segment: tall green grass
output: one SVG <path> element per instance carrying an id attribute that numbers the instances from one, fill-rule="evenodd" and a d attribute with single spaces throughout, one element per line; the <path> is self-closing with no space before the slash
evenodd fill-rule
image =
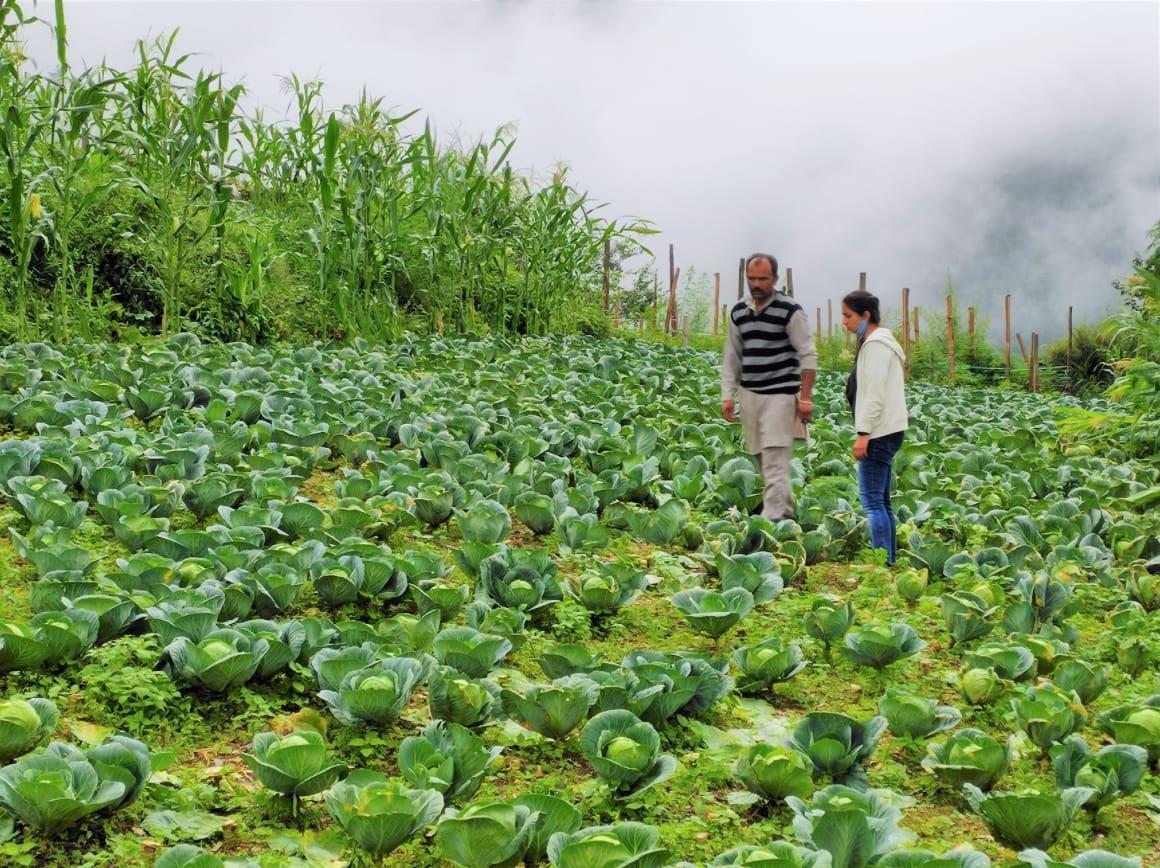
<path id="1" fill-rule="evenodd" d="M 541 179 L 513 170 L 510 160 L 516 140 L 510 128 L 465 145 L 443 143 L 430 123 L 416 130 L 415 111 L 394 112 L 365 92 L 353 103 L 332 109 L 324 103 L 321 83 L 287 77 L 295 114 L 279 121 L 244 111 L 244 87 L 192 66 L 192 55 L 178 51 L 176 34 L 137 43 L 136 62 L 130 69 L 70 68 L 63 3 L 56 0 L 54 25 L 29 17 L 17 0 L 0 0 L 0 293 L 0 339 L 115 335 L 134 329 L 171 333 L 187 329 L 226 339 L 389 337 L 408 327 L 538 334 L 606 328 L 600 315 L 601 252 L 606 238 L 636 243 L 651 230 L 646 221 L 601 217 L 602 206 L 574 187 L 564 166 Z M 57 50 L 56 69 L 50 74 L 36 68 L 22 52 L 31 27 L 52 27 Z"/>

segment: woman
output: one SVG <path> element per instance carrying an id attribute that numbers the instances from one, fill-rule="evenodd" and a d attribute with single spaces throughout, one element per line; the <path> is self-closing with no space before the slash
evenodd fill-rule
<path id="1" fill-rule="evenodd" d="M 896 560 L 896 525 L 890 498 L 892 460 L 901 445 L 908 423 L 904 386 L 904 352 L 890 331 L 880 326 L 879 302 L 876 296 L 860 290 L 848 294 L 842 301 L 842 322 L 846 329 L 858 337 L 854 368 L 847 383 L 846 391 L 854 416 L 856 436 L 853 453 L 859 464 L 859 483 L 861 503 L 867 514 L 872 547 L 886 549 L 888 565 Z"/>

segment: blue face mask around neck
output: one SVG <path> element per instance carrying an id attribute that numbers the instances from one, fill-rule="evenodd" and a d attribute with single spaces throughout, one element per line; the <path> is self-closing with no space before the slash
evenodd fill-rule
<path id="1" fill-rule="evenodd" d="M 859 338 L 863 337 L 867 329 L 869 324 L 869 319 L 865 320 L 862 320 L 857 327 L 855 334 Z"/>

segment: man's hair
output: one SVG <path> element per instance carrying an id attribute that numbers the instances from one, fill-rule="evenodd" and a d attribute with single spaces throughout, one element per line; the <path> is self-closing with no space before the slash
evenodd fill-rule
<path id="1" fill-rule="evenodd" d="M 778 278 L 778 261 L 773 255 L 765 253 L 754 253 L 748 257 L 745 264 L 746 270 L 748 270 L 749 265 L 753 262 L 757 260 L 763 259 L 769 262 L 772 270 L 772 274 L 774 278 Z"/>
<path id="2" fill-rule="evenodd" d="M 880 323 L 880 314 L 879 299 L 874 295 L 864 290 L 855 290 L 846 295 L 841 302 L 860 317 L 863 313 L 870 312 L 869 321 L 876 325 Z"/>

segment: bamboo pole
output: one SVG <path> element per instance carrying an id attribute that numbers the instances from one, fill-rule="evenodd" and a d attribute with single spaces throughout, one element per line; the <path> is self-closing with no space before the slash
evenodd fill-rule
<path id="1" fill-rule="evenodd" d="M 603 258 L 603 304 L 605 316 L 609 313 L 611 278 L 611 239 L 606 239 L 604 243 Z"/>
<path id="2" fill-rule="evenodd" d="M 909 288 L 902 288 L 902 322 L 901 326 L 902 338 L 902 345 L 904 353 L 904 362 L 903 367 L 904 379 L 908 379 L 910 372 L 910 349 L 909 300 L 910 292 Z"/>
<path id="3" fill-rule="evenodd" d="M 666 308 L 665 321 L 665 332 L 671 335 L 676 335 L 676 306 L 675 302 L 676 288 L 676 278 L 674 244 L 670 242 L 668 246 L 669 272 L 669 297 Z"/>
<path id="4" fill-rule="evenodd" d="M 672 285 L 674 278 L 675 271 L 674 244 L 670 243 L 668 246 L 669 272 L 670 282 L 670 286 Z"/>
<path id="5" fill-rule="evenodd" d="M 948 368 L 948 379 L 953 380 L 955 376 L 955 363 L 954 340 L 953 319 L 954 315 L 953 306 L 953 298 L 949 293 L 946 297 L 947 358 Z"/>
<path id="6" fill-rule="evenodd" d="M 787 267 L 786 272 L 786 286 L 787 294 L 790 298 L 794 298 L 793 267 Z"/>
<path id="7" fill-rule="evenodd" d="M 1031 384 L 1031 392 L 1039 392 L 1039 337 L 1036 332 L 1032 332 L 1030 337 L 1031 339 L 1031 348 L 1030 371 L 1029 380 Z"/>
<path id="8" fill-rule="evenodd" d="M 744 293 L 746 277 L 745 266 L 745 258 L 741 257 L 739 261 L 738 279 L 737 300 L 740 301 L 744 299 Z"/>
<path id="9" fill-rule="evenodd" d="M 1006 294 L 1004 298 L 1005 333 L 1004 344 L 1004 363 L 1006 371 L 1006 376 L 1009 381 L 1011 372 L 1011 294 Z"/>
<path id="10" fill-rule="evenodd" d="M 720 273 L 714 273 L 714 284 L 713 307 L 714 311 L 713 328 L 713 335 L 717 335 L 719 330 L 720 298 Z"/>
<path id="11" fill-rule="evenodd" d="M 1021 354 L 1025 362 L 1029 363 L 1029 358 L 1021 333 L 1016 332 L 1016 337 Z"/>
<path id="12" fill-rule="evenodd" d="M 1070 385 L 1071 370 L 1073 346 L 1073 306 L 1069 305 L 1067 317 L 1067 327 L 1068 331 L 1067 342 L 1067 360 L 1069 384 Z"/>
<path id="13" fill-rule="evenodd" d="M 666 316 L 666 330 L 669 334 L 674 336 L 677 334 L 678 326 L 677 290 L 679 280 L 680 268 L 675 268 L 673 273 Z"/>

